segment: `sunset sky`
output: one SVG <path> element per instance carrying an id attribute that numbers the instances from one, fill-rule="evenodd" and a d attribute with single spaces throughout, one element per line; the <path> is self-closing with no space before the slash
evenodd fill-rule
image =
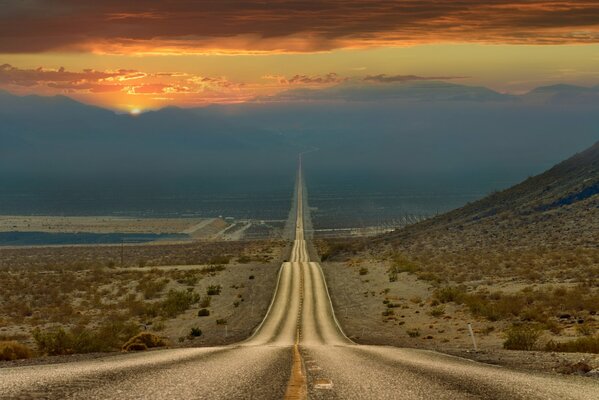
<path id="1" fill-rule="evenodd" d="M 85 102 L 121 111 L 142 110 L 170 105 L 187 106 L 246 101 L 296 87 L 319 88 L 348 82 L 379 85 L 414 80 L 447 80 L 458 83 L 486 86 L 502 92 L 522 93 L 535 87 L 557 83 L 568 83 L 591 86 L 599 84 L 599 1 L 485 1 L 477 0 L 371 1 L 359 0 L 307 1 L 298 0 L 244 1 L 192 1 L 188 0 L 160 1 L 0 0 L 0 88 L 19 94 L 64 94 Z"/>

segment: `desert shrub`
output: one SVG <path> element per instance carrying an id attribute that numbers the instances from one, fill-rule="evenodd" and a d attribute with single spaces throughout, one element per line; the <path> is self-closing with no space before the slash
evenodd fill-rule
<path id="1" fill-rule="evenodd" d="M 123 344 L 122 349 L 126 351 L 134 351 L 145 350 L 149 348 L 162 347 L 166 346 L 167 344 L 164 339 L 152 333 L 146 332 L 142 332 L 132 337 Z"/>
<path id="2" fill-rule="evenodd" d="M 220 285 L 209 285 L 207 289 L 207 295 L 209 296 L 220 295 L 222 288 L 222 286 Z"/>
<path id="3" fill-rule="evenodd" d="M 359 275 L 364 275 L 368 274 L 369 271 L 368 268 L 363 267 L 359 269 Z"/>
<path id="4" fill-rule="evenodd" d="M 74 346 L 75 338 L 71 334 L 66 332 L 62 327 L 51 331 L 41 331 L 40 329 L 36 329 L 31 333 L 37 345 L 40 352 L 50 355 L 56 355 L 73 354 L 75 351 Z"/>
<path id="5" fill-rule="evenodd" d="M 208 274 L 214 276 L 217 272 L 225 270 L 225 267 L 222 265 L 210 265 L 210 266 L 202 268 L 199 272 L 204 275 Z M 223 263 L 223 264 L 227 264 L 228 262 L 227 263 Z M 220 264 L 222 263 L 218 263 L 216 264 Z"/>
<path id="6" fill-rule="evenodd" d="M 445 280 L 439 276 L 439 275 L 433 272 L 427 271 L 418 271 L 417 274 L 418 279 L 425 281 L 432 282 L 436 284 L 439 284 Z"/>
<path id="7" fill-rule="evenodd" d="M 387 309 L 382 312 L 382 316 L 390 316 L 394 315 L 394 311 L 391 309 Z"/>
<path id="8" fill-rule="evenodd" d="M 211 296 L 204 296 L 201 300 L 199 305 L 201 306 L 199 307 L 205 308 L 209 307 L 211 303 Z"/>
<path id="9" fill-rule="evenodd" d="M 200 278 L 195 272 L 196 271 L 188 271 L 191 272 L 186 274 L 181 277 L 181 278 L 177 279 L 177 282 L 191 287 L 196 285 L 198 282 Z"/>
<path id="10" fill-rule="evenodd" d="M 434 295 L 437 300 L 442 303 L 454 302 L 458 303 L 461 302 L 462 298 L 466 291 L 461 287 L 452 286 L 448 286 L 435 290 Z"/>
<path id="11" fill-rule="evenodd" d="M 166 327 L 163 321 L 161 321 L 154 323 L 152 326 L 152 330 L 158 332 L 163 331 Z"/>
<path id="12" fill-rule="evenodd" d="M 559 369 L 560 372 L 566 374 L 585 374 L 589 372 L 593 369 L 587 362 L 583 361 L 576 362 L 568 362 Z"/>
<path id="13" fill-rule="evenodd" d="M 170 290 L 168 293 L 166 298 L 160 304 L 160 309 L 161 315 L 172 318 L 184 312 L 189 309 L 191 305 L 199 301 L 199 295 L 192 291 L 188 291 Z"/>
<path id="14" fill-rule="evenodd" d="M 503 344 L 503 348 L 511 350 L 533 350 L 535 347 L 541 335 L 542 331 L 537 325 L 529 324 L 522 324 L 520 325 L 514 325 L 505 332 L 506 338 Z"/>
<path id="15" fill-rule="evenodd" d="M 202 335 L 202 330 L 197 327 L 192 327 L 190 330 L 190 336 L 193 337 L 198 337 Z"/>
<path id="16" fill-rule="evenodd" d="M 229 264 L 231 257 L 232 256 L 224 255 L 218 255 L 211 257 L 208 261 L 209 264 Z"/>
<path id="17" fill-rule="evenodd" d="M 366 242 L 353 239 L 332 239 L 330 240 L 322 240 L 317 242 L 318 248 L 318 252 L 320 255 L 322 261 L 328 261 L 336 259 L 342 259 L 343 256 L 354 255 L 366 247 Z"/>
<path id="18" fill-rule="evenodd" d="M 439 317 L 445 314 L 445 308 L 442 306 L 437 306 L 430 309 L 429 315 L 433 316 L 434 317 Z"/>
<path id="19" fill-rule="evenodd" d="M 255 276 L 254 275 L 250 275 L 249 278 L 251 280 L 255 279 Z"/>
<path id="20" fill-rule="evenodd" d="M 13 361 L 13 360 L 30 358 L 32 356 L 32 352 L 30 348 L 23 344 L 19 343 L 15 341 L 0 341 L 0 361 Z"/>
<path id="21" fill-rule="evenodd" d="M 421 269 L 420 268 L 419 265 L 402 254 L 398 253 L 395 253 L 392 258 L 392 264 L 388 271 L 389 274 L 396 273 L 401 273 L 403 272 L 414 273 Z"/>
<path id="22" fill-rule="evenodd" d="M 201 317 L 209 316 L 210 315 L 210 311 L 206 308 L 203 308 L 198 311 L 198 316 Z"/>
<path id="23" fill-rule="evenodd" d="M 145 351 L 149 348 L 143 343 L 129 343 L 131 344 L 126 344 L 123 348 L 124 351 Z"/>
<path id="24" fill-rule="evenodd" d="M 586 336 L 593 336 L 596 330 L 590 323 L 584 323 L 576 326 L 576 331 L 580 334 Z"/>
<path id="25" fill-rule="evenodd" d="M 227 320 L 225 319 L 217 319 L 216 322 L 217 325 L 225 325 L 227 324 Z"/>
<path id="26" fill-rule="evenodd" d="M 118 318 L 109 318 L 104 323 L 94 329 L 91 329 L 84 326 L 78 326 L 68 330 L 61 327 L 44 331 L 39 329 L 35 329 L 32 334 L 40 352 L 50 355 L 60 355 L 81 353 L 102 352 L 112 351 L 120 348 L 122 343 L 129 337 L 140 331 L 136 324 L 124 321 Z"/>
<path id="27" fill-rule="evenodd" d="M 246 264 L 252 261 L 252 258 L 246 255 L 241 255 L 243 256 L 238 257 L 237 262 L 241 264 Z"/>
<path id="28" fill-rule="evenodd" d="M 413 338 L 421 336 L 420 335 L 420 330 L 417 328 L 412 328 L 414 329 L 409 329 L 405 332 L 407 333 L 409 337 Z"/>
<path id="29" fill-rule="evenodd" d="M 546 344 L 545 349 L 546 351 L 563 352 L 571 352 L 592 353 L 599 354 L 599 336 L 590 336 L 564 342 L 557 342 L 551 341 Z"/>

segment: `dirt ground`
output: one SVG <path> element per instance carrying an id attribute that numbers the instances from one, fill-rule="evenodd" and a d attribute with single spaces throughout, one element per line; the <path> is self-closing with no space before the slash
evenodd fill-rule
<path id="1" fill-rule="evenodd" d="M 582 363 L 592 369 L 599 368 L 599 356 L 595 354 L 542 352 L 536 351 L 512 351 L 503 349 L 505 321 L 490 322 L 482 318 L 475 318 L 463 306 L 450 303 L 440 306 L 431 304 L 435 286 L 408 273 L 399 273 L 395 282 L 390 282 L 387 273 L 387 266 L 375 261 L 355 260 L 351 262 L 338 262 L 322 263 L 323 268 L 338 320 L 346 334 L 357 343 L 421 348 L 438 351 L 487 363 L 501 365 L 519 369 L 564 373 L 577 373 L 577 363 Z M 472 327 L 478 351 L 474 351 L 473 344 L 468 328 L 469 322 Z"/>
<path id="2" fill-rule="evenodd" d="M 35 328 L 48 331 L 61 327 L 68 330 L 82 325 L 93 331 L 113 314 L 138 327 L 142 331 L 149 331 L 167 339 L 169 347 L 196 346 L 212 346 L 238 342 L 248 337 L 262 320 L 271 301 L 281 263 L 289 251 L 289 243 L 284 241 L 211 243 L 199 247 L 197 258 L 202 254 L 209 258 L 215 258 L 218 250 L 226 262 L 220 265 L 209 264 L 170 265 L 157 263 L 168 248 L 148 259 L 149 266 L 129 265 L 122 267 L 107 267 L 106 263 L 84 264 L 72 262 L 71 257 L 76 257 L 71 248 L 65 248 L 69 255 L 67 259 L 54 258 L 57 248 L 39 249 L 33 253 L 25 249 L 17 251 L 7 250 L 12 256 L 9 263 L 0 269 L 0 340 L 16 340 L 35 350 L 36 346 L 32 333 Z M 166 315 L 164 306 L 171 292 L 194 294 L 195 300 L 184 310 L 179 310 L 172 315 Z M 47 357 L 0 363 L 0 367 L 36 363 L 60 362 L 85 357 L 100 357 L 98 354 Z M 106 248 L 91 246 L 83 250 L 88 259 L 102 257 Z M 138 246 L 140 252 L 155 249 L 156 246 Z M 198 311 L 204 308 L 209 311 L 209 316 L 199 316 Z M 202 331 L 199 336 L 190 335 L 193 327 Z M 219 287 L 218 293 L 208 294 L 209 287 Z M 176 247 L 174 251 L 178 254 L 184 249 Z"/>

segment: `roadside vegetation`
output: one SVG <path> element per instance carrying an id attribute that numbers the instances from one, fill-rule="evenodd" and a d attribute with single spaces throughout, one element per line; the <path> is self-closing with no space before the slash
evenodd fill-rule
<path id="1" fill-rule="evenodd" d="M 173 245 L 176 251 L 167 246 L 124 247 L 125 259 L 136 250 L 141 257 L 131 265 L 121 268 L 118 261 L 105 259 L 109 255 L 119 257 L 120 247 L 104 246 L 20 249 L 0 249 L 0 357 L 0 361 L 20 359 L 40 355 L 59 355 L 126 350 L 142 350 L 156 347 L 155 343 L 128 341 L 137 335 L 151 334 L 158 338 L 170 337 L 159 343 L 176 343 L 186 317 L 192 316 L 213 326 L 218 318 L 224 320 L 239 307 L 247 290 L 243 284 L 249 273 L 256 274 L 252 264 L 244 265 L 242 278 L 235 277 L 228 262 L 242 256 L 252 260 L 279 257 L 277 247 L 284 242 L 264 242 L 206 243 L 192 245 L 199 251 L 204 248 L 206 254 L 191 258 L 182 259 L 188 246 Z M 189 340 L 205 336 L 193 320 L 188 322 Z M 182 260 L 194 263 L 173 267 L 153 266 L 165 260 Z M 222 297 L 227 307 L 217 302 L 218 310 L 213 310 L 213 296 Z M 195 264 L 195 262 L 223 262 L 218 264 Z M 232 282 L 236 284 L 224 286 L 221 282 Z M 221 281 L 223 273 L 230 278 Z"/>
<path id="2" fill-rule="evenodd" d="M 341 263 L 359 274 L 364 270 L 385 272 L 387 282 L 370 287 L 364 279 L 364 302 L 374 297 L 382 298 L 384 307 L 380 312 L 382 322 L 403 328 L 403 334 L 411 338 L 436 340 L 436 346 L 446 344 L 452 347 L 452 336 L 443 335 L 444 331 L 453 332 L 453 337 L 467 337 L 466 321 L 475 321 L 476 333 L 484 343 L 491 342 L 510 350 L 541 350 L 557 352 L 585 352 L 596 353 L 599 334 L 599 280 L 599 249 L 585 247 L 567 248 L 519 247 L 488 247 L 484 244 L 470 248 L 459 242 L 434 249 L 427 243 L 419 247 L 415 245 L 405 249 L 378 244 L 368 248 L 362 246 L 363 239 L 317 240 L 318 249 L 326 254 L 330 263 Z M 406 276 L 414 277 L 429 288 L 426 297 L 414 296 L 405 298 L 389 294 L 390 289 L 407 280 Z M 407 314 L 417 314 L 416 320 L 423 322 L 422 315 L 430 317 L 428 330 L 438 334 L 442 339 L 437 339 L 435 335 L 416 335 L 414 330 L 419 328 Z M 465 320 L 462 326 L 456 325 L 456 318 Z M 377 282 L 375 274 L 370 281 Z M 388 287 L 381 291 L 382 284 Z"/>

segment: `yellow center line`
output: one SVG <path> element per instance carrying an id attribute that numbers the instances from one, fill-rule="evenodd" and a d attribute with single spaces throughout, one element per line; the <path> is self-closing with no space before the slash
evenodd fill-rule
<path id="1" fill-rule="evenodd" d="M 302 357 L 299 348 L 299 344 L 301 333 L 301 319 L 304 294 L 304 289 L 303 268 L 302 264 L 298 262 L 297 266 L 300 270 L 300 302 L 297 321 L 297 327 L 295 341 L 293 348 L 293 359 L 291 375 L 288 383 L 286 392 L 284 397 L 286 400 L 307 399 L 307 384 Z"/>

